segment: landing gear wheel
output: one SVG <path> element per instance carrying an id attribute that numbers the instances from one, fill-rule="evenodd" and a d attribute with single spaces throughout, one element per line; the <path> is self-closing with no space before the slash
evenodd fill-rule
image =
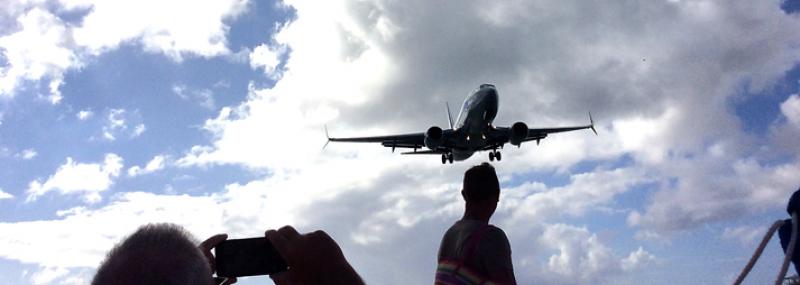
<path id="1" fill-rule="evenodd" d="M 442 154 L 441 158 L 442 164 L 446 164 L 447 162 L 447 156 L 446 154 Z"/>
<path id="2" fill-rule="evenodd" d="M 495 152 L 495 155 L 494 156 L 496 157 L 497 161 L 499 161 L 503 158 L 502 157 L 500 152 Z"/>
<path id="3" fill-rule="evenodd" d="M 450 163 L 452 164 L 454 159 L 453 155 L 454 154 L 450 153 L 448 155 L 449 164 Z"/>
<path id="4" fill-rule="evenodd" d="M 494 161 L 495 155 L 495 153 L 493 152 L 489 152 L 489 159 L 490 161 Z"/>

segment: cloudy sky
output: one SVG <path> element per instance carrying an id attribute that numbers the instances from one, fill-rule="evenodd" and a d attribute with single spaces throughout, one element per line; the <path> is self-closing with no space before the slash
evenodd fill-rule
<path id="1" fill-rule="evenodd" d="M 441 165 L 438 156 L 401 156 L 377 145 L 332 144 L 323 150 L 325 125 L 336 136 L 375 135 L 423 131 L 433 125 L 446 126 L 445 102 L 456 106 L 480 83 L 495 83 L 501 96 L 496 125 L 507 126 L 521 120 L 533 128 L 585 124 L 588 110 L 594 115 L 599 137 L 587 131 L 553 135 L 538 145 L 505 148 L 503 161 L 495 164 L 502 181 L 502 198 L 492 222 L 505 230 L 511 242 L 517 279 L 522 284 L 715 284 L 732 282 L 772 220 L 784 218 L 787 197 L 800 186 L 800 12 L 798 2 L 737 0 L 567 1 L 263 1 L 242 0 L 190 1 L 13 0 L 0 2 L 0 284 L 87 284 L 108 248 L 142 224 L 168 221 L 185 226 L 200 239 L 225 231 L 235 238 L 261 236 L 266 229 L 292 224 L 302 231 L 325 229 L 341 244 L 349 260 L 369 284 L 426 284 L 432 281 L 440 236 L 463 212 L 459 183 L 466 168 L 488 160 L 485 152 L 454 165 Z M 779 247 L 773 240 L 748 280 L 754 285 L 773 281 L 781 257 Z M 262 277 L 241 280 L 242 285 L 271 283 Z"/>

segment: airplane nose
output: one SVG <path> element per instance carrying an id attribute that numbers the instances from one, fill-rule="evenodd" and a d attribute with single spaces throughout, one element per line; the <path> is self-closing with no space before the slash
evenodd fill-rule
<path id="1" fill-rule="evenodd" d="M 498 94 L 495 88 L 486 88 L 485 90 L 485 94 L 486 100 L 497 102 L 498 98 Z"/>

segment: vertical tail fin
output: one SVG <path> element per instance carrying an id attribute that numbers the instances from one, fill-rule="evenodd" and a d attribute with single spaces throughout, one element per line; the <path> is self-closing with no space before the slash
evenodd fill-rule
<path id="1" fill-rule="evenodd" d="M 453 129 L 453 121 L 450 110 L 448 101 L 447 103 L 446 101 L 446 106 L 447 110 L 448 120 L 450 129 Z"/>

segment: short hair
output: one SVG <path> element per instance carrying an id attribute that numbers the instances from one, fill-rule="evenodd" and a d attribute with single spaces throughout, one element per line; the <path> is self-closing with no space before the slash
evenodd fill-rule
<path id="1" fill-rule="evenodd" d="M 500 188 L 498 179 L 494 168 L 488 163 L 484 162 L 484 163 L 472 167 L 465 172 L 463 182 L 463 190 L 464 196 L 467 201 L 477 201 L 493 199 L 497 199 L 499 196 Z"/>
<path id="2" fill-rule="evenodd" d="M 149 224 L 139 228 L 136 232 L 126 238 L 111 250 L 93 278 L 92 285 L 111 284 L 164 284 L 168 285 L 203 284 L 212 284 L 211 270 L 203 253 L 197 248 L 197 243 L 192 236 L 181 227 L 173 224 Z"/>

